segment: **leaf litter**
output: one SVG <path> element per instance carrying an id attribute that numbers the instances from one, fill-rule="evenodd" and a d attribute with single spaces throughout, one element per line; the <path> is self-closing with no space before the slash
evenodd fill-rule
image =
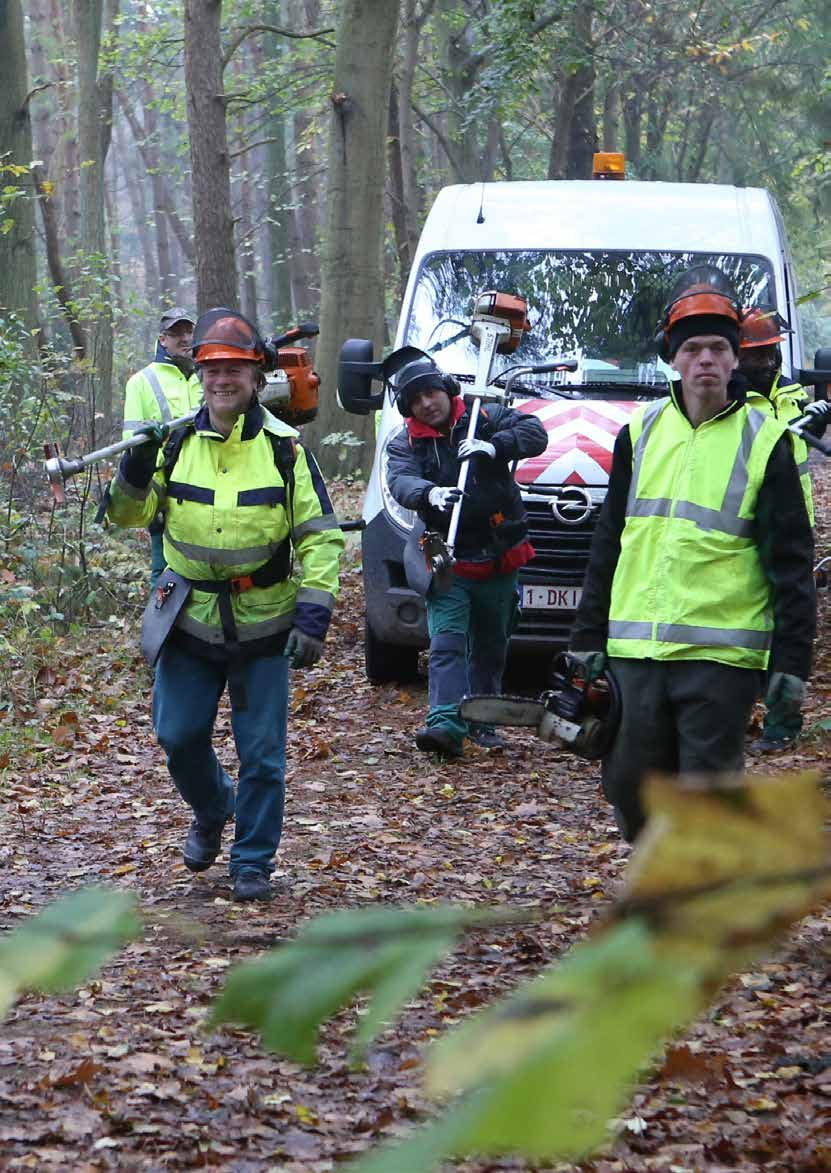
<path id="1" fill-rule="evenodd" d="M 0 917 L 6 929 L 79 884 L 102 882 L 136 891 L 145 913 L 145 934 L 74 995 L 27 995 L 9 1013 L 0 1032 L 0 1134 L 4 1168 L 219 1168 L 324 1173 L 382 1139 L 401 1135 L 431 1110 L 421 1088 L 424 1049 L 452 1023 L 510 991 L 579 941 L 618 891 L 628 849 L 617 836 L 594 766 L 512 730 L 502 754 L 471 747 L 461 762 L 444 763 L 416 752 L 412 739 L 426 706 L 425 685 L 371 687 L 363 677 L 360 573 L 353 547 L 326 656 L 317 668 L 294 677 L 290 711 L 287 812 L 276 877 L 284 887 L 269 907 L 235 906 L 230 900 L 226 850 L 211 871 L 195 877 L 182 868 L 180 850 L 190 819 L 168 779 L 150 722 L 151 677 L 139 657 L 135 630 L 126 650 L 106 628 L 63 639 L 58 664 L 36 674 L 40 709 L 8 709 L 1 722 Z M 570 1169 L 606 1173 L 652 1170 L 824 1170 L 831 1167 L 831 981 L 828 964 L 829 913 L 825 910 L 803 920 L 779 955 L 737 979 L 636 1090 L 604 1153 Z M 343 1012 L 324 1030 L 314 1069 L 273 1057 L 245 1030 L 204 1026 L 229 967 L 293 936 L 306 918 L 338 908 L 419 901 L 545 907 L 539 923 L 471 931 L 359 1066 L 350 1061 L 349 1040 L 356 1012 Z M 751 762 L 757 773 L 827 767 L 831 694 L 828 594 L 820 594 L 820 636 L 806 715 L 807 735 L 792 752 Z M 817 477 L 818 550 L 830 549 L 828 469 L 820 465 Z M 228 709 L 223 701 L 215 739 L 224 764 L 235 765 Z M 519 1160 L 455 1163 L 465 1173 L 530 1168 Z M 9 741 L 23 723 L 27 737 Z"/>

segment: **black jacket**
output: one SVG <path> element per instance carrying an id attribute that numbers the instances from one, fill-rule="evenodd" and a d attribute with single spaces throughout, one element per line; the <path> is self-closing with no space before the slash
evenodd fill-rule
<path id="1" fill-rule="evenodd" d="M 810 673 L 816 618 L 816 605 L 813 578 L 813 536 L 788 434 L 781 436 L 771 453 L 759 493 L 756 511 L 756 542 L 772 593 L 774 625 L 769 672 L 781 671 L 806 679 Z M 616 440 L 607 495 L 600 513 L 591 548 L 590 558 L 570 645 L 575 650 L 602 650 L 606 647 L 611 589 L 619 555 L 632 469 L 632 445 L 628 425 L 622 428 Z"/>
<path id="2" fill-rule="evenodd" d="M 526 516 L 520 493 L 509 466 L 512 461 L 541 454 L 547 446 L 547 433 L 538 418 L 503 406 L 486 404 L 481 409 L 475 437 L 492 442 L 496 450 L 495 460 L 481 455 L 472 457 L 455 549 L 456 557 L 463 560 L 495 558 L 523 540 L 527 534 Z M 446 535 L 451 514 L 434 509 L 428 502 L 429 491 L 436 486 L 457 485 L 460 467 L 456 451 L 467 433 L 470 418 L 469 407 L 455 423 L 448 437 L 438 434 L 412 436 L 405 425 L 388 445 L 388 486 L 393 497 L 403 506 L 417 512 L 427 528 Z"/>

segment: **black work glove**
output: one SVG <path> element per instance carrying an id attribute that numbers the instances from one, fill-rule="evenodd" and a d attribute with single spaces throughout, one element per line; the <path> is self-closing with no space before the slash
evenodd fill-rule
<path id="1" fill-rule="evenodd" d="M 306 634 L 297 627 L 293 627 L 289 634 L 283 654 L 290 658 L 291 667 L 296 669 L 312 667 L 320 658 L 323 650 L 323 640 Z"/>
<path id="2" fill-rule="evenodd" d="M 794 675 L 781 672 L 772 672 L 765 698 L 767 710 L 765 725 L 766 736 L 775 738 L 792 736 L 795 729 L 797 733 L 801 727 L 801 712 L 806 690 L 805 681 Z"/>
<path id="3" fill-rule="evenodd" d="M 144 424 L 133 433 L 134 436 L 147 436 L 147 441 L 125 451 L 121 459 L 120 471 L 125 480 L 135 488 L 143 489 L 148 486 L 156 470 L 159 451 L 169 434 L 169 429 L 165 423 L 158 421 L 153 421 Z"/>

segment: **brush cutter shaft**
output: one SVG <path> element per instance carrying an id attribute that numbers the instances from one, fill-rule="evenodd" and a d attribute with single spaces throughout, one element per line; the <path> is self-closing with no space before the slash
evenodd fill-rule
<path id="1" fill-rule="evenodd" d="M 57 484 L 84 471 L 88 467 L 100 461 L 116 456 L 125 451 L 148 443 L 149 437 L 142 434 L 135 435 L 74 459 L 68 459 L 55 455 L 50 457 L 45 463 L 47 475 L 53 484 Z M 287 396 L 286 389 L 289 383 L 288 377 L 282 372 L 275 372 L 258 395 L 259 401 L 264 405 L 277 400 L 285 400 Z M 168 422 L 167 427 L 170 433 L 194 421 L 199 409 L 196 408 L 182 416 Z"/>
<path id="2" fill-rule="evenodd" d="M 510 331 L 510 327 L 499 323 L 476 321 L 470 332 L 479 343 L 477 370 L 473 390 L 465 393 L 465 398 L 472 398 L 469 423 L 466 438 L 470 440 L 474 439 L 482 400 L 487 393 L 493 360 L 500 342 Z M 446 543 L 451 556 L 457 535 L 464 498 L 462 496 L 453 508 Z M 471 461 L 466 459 L 461 465 L 457 486 L 464 493 L 469 473 Z"/>

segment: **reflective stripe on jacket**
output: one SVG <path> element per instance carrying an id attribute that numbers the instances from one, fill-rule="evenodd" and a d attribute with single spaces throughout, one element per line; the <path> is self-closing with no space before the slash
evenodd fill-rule
<path id="1" fill-rule="evenodd" d="M 748 406 L 731 404 L 722 413 L 694 428 L 670 397 L 636 410 L 629 425 L 633 449 L 633 466 L 619 557 L 612 585 L 607 648 L 610 657 L 665 659 L 707 659 L 739 667 L 762 669 L 767 665 L 773 628 L 771 591 L 761 563 L 755 530 L 755 507 L 768 459 L 784 428 L 769 415 Z"/>
<path id="2" fill-rule="evenodd" d="M 164 422 L 181 417 L 200 404 L 202 397 L 202 389 L 197 374 L 188 377 L 172 362 L 153 361 L 129 379 L 126 386 L 122 438 L 127 439 L 144 423 L 154 420 Z"/>
<path id="3" fill-rule="evenodd" d="M 218 581 L 244 576 L 261 567 L 290 537 L 285 485 L 277 468 L 269 434 L 296 438 L 298 433 L 256 404 L 238 419 L 226 440 L 211 428 L 206 408 L 198 414 L 193 432 L 186 436 L 168 482 L 162 469 L 146 489 L 136 489 L 119 472 L 112 484 L 108 517 L 121 526 L 145 526 L 161 508 L 165 511 L 164 552 L 169 568 L 189 579 Z M 292 515 L 294 548 L 302 564 L 302 585 L 296 575 L 267 587 L 254 587 L 232 595 L 233 613 L 241 644 L 296 627 L 317 638 L 325 636 L 338 590 L 338 564 L 344 540 L 314 456 L 296 440 Z M 224 641 L 217 593 L 194 589 L 176 626 L 207 643 L 221 645 Z"/>
<path id="4" fill-rule="evenodd" d="M 808 398 L 807 392 L 799 383 L 780 385 L 781 371 L 775 377 L 769 397 L 749 387 L 747 391 L 747 404 L 772 415 L 786 426 L 803 414 Z M 804 440 L 789 431 L 789 437 L 800 477 L 800 481 L 810 522 L 813 527 L 815 521 L 811 479 L 808 466 L 808 447 Z"/>

